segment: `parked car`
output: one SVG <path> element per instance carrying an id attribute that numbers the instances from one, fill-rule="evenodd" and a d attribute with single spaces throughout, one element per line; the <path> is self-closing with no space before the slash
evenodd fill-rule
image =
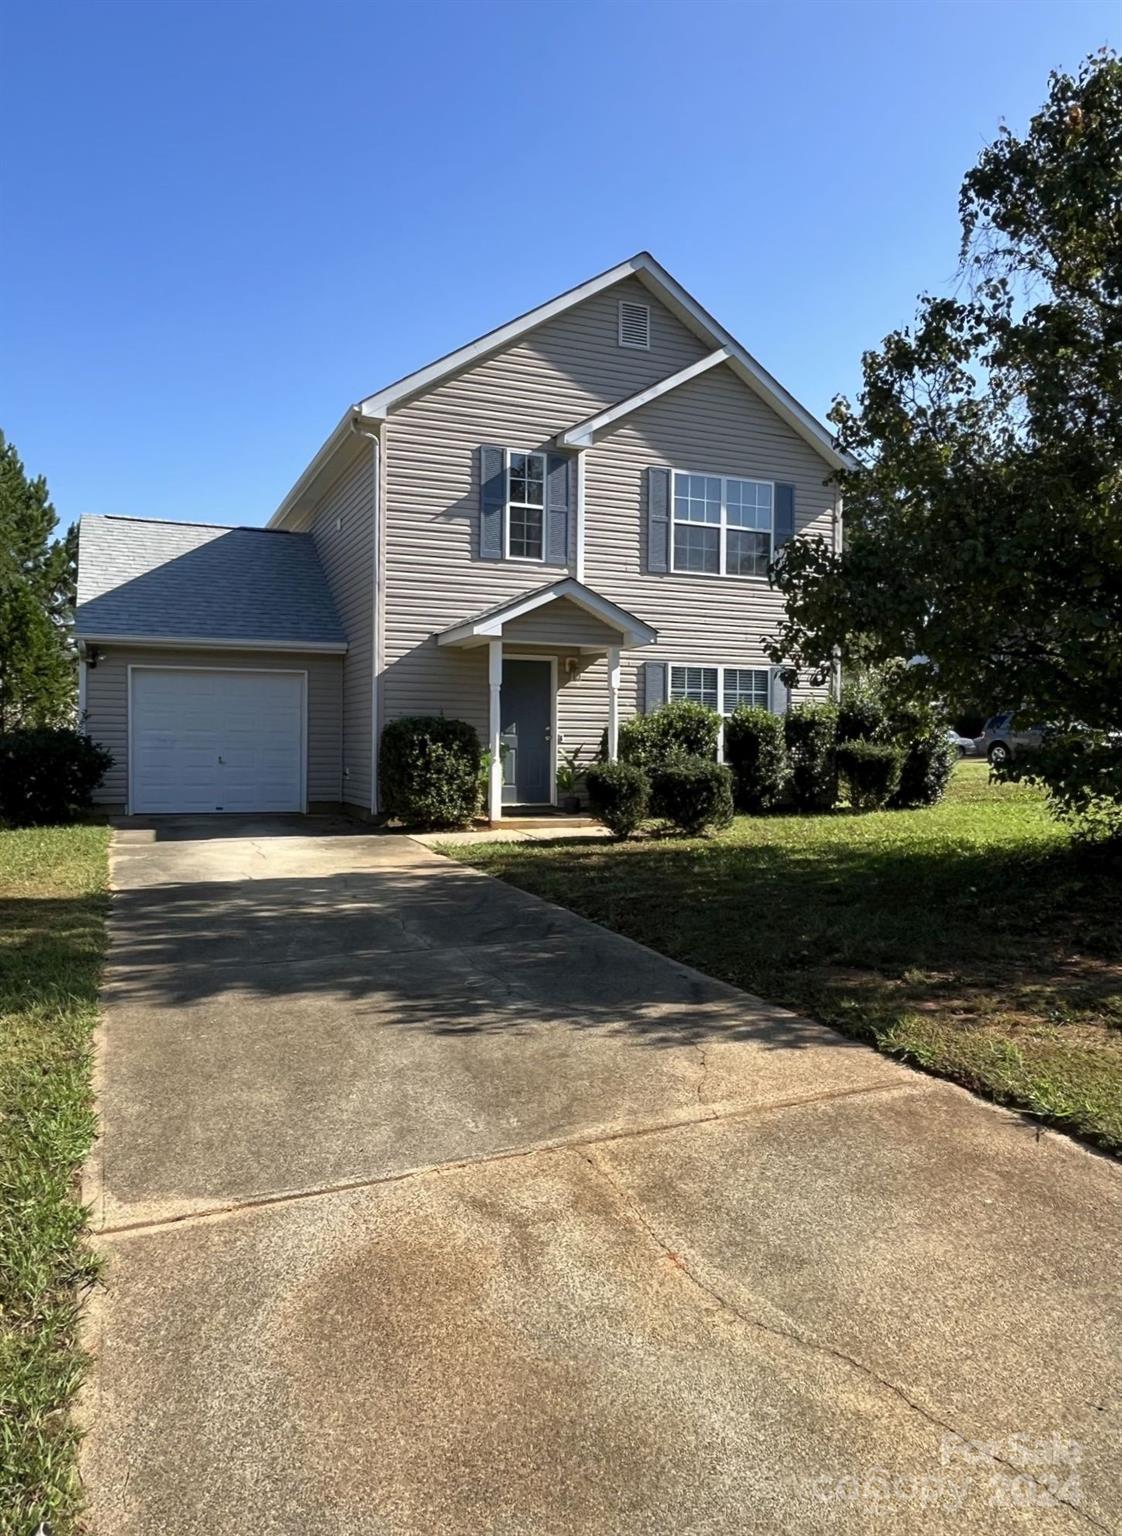
<path id="1" fill-rule="evenodd" d="M 1004 710 L 990 717 L 985 723 L 981 734 L 974 744 L 977 753 L 986 757 L 992 765 L 1000 765 L 1012 760 L 1014 756 L 1039 747 L 1044 737 L 1043 728 L 1016 729 L 1013 724 L 1016 711 Z"/>
<path id="2" fill-rule="evenodd" d="M 960 734 L 952 727 L 948 727 L 946 733 L 947 739 L 955 749 L 959 759 L 976 754 L 977 747 L 974 739 Z"/>

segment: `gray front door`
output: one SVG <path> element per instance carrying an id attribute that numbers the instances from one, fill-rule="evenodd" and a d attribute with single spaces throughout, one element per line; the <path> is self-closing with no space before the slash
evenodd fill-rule
<path id="1" fill-rule="evenodd" d="M 504 660 L 501 693 L 502 740 L 504 748 L 503 804 L 547 804 L 553 799 L 551 723 L 552 715 L 552 669 L 549 660 Z"/>

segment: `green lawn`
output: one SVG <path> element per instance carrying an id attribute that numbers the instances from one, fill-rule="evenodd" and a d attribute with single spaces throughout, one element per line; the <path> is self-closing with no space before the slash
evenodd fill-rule
<path id="1" fill-rule="evenodd" d="M 26 1536 L 47 1520 L 53 1536 L 74 1529 L 79 1499 L 75 1470 L 76 1435 L 67 1412 L 83 1371 L 76 1331 L 81 1291 L 95 1276 L 95 1263 L 83 1240 L 84 1218 L 77 1194 L 77 1175 L 93 1136 L 90 1050 L 104 940 L 108 830 L 100 826 L 0 831 L 0 1533 Z"/>
<path id="2" fill-rule="evenodd" d="M 739 818 L 728 832 L 706 839 L 648 838 L 629 843 L 481 844 L 446 849 L 451 855 L 552 900 L 718 977 L 824 1021 L 896 1055 L 1061 1126 L 1116 1152 L 1122 1151 L 1122 858 L 1079 849 L 1049 816 L 1038 793 L 1021 786 L 990 786 L 985 763 L 960 763 L 948 795 L 939 806 L 924 811 L 809 817 Z"/>

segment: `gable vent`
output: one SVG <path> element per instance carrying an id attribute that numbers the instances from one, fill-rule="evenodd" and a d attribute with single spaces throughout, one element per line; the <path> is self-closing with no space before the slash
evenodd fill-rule
<path id="1" fill-rule="evenodd" d="M 650 349 L 650 307 L 645 304 L 623 300 L 619 302 L 618 339 L 620 347 Z"/>

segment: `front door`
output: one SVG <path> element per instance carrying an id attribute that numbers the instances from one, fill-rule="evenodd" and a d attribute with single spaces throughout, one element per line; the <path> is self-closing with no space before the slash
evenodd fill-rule
<path id="1" fill-rule="evenodd" d="M 553 766 L 551 731 L 552 709 L 552 666 L 548 660 L 504 660 L 501 693 L 502 740 L 504 748 L 503 804 L 547 804 L 553 801 Z"/>

